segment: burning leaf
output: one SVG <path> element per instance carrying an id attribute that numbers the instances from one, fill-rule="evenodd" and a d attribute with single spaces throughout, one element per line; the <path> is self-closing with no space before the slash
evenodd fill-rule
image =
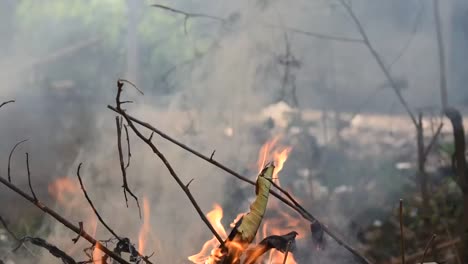
<path id="1" fill-rule="evenodd" d="M 257 178 L 256 187 L 256 197 L 255 201 L 251 204 L 250 208 L 250 212 L 244 216 L 240 225 L 237 229 L 241 241 L 250 244 L 253 240 L 259 228 L 266 210 L 269 194 L 271 186 L 271 182 L 273 174 L 275 168 L 273 164 L 268 164 L 261 172 Z"/>
<path id="2" fill-rule="evenodd" d="M 293 231 L 289 233 L 281 236 L 277 235 L 273 235 L 265 238 L 257 245 L 254 248 L 250 249 L 246 252 L 246 256 L 244 264 L 252 264 L 256 263 L 259 258 L 264 254 L 270 250 L 275 249 L 283 253 L 287 252 L 293 252 L 295 249 L 295 238 L 298 234 L 297 232 Z"/>
<path id="3" fill-rule="evenodd" d="M 311 224 L 310 223 L 310 227 L 312 235 L 312 240 L 317 250 L 323 250 L 326 244 L 326 240 L 325 240 L 323 228 L 321 224 L 318 222 L 316 221 Z"/>

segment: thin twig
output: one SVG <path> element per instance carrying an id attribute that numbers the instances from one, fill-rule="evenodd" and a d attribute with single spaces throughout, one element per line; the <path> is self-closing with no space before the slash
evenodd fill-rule
<path id="1" fill-rule="evenodd" d="M 28 141 L 28 139 L 24 139 L 26 140 L 23 140 L 19 142 L 17 142 L 11 150 L 9 155 L 8 162 L 8 181 L 11 182 L 11 158 L 16 148 L 21 144 L 27 141 Z"/>
<path id="2" fill-rule="evenodd" d="M 19 242 L 18 246 L 12 251 L 15 251 L 26 242 L 29 242 L 39 247 L 41 247 L 48 250 L 50 254 L 57 258 L 61 259 L 64 264 L 76 264 L 77 262 L 70 256 L 62 250 L 57 247 L 56 246 L 49 243 L 45 240 L 41 238 L 35 237 L 31 237 L 27 236 L 20 239 L 19 238 Z"/>
<path id="3" fill-rule="evenodd" d="M 134 125 L 132 121 L 124 114 L 123 116 L 136 135 L 146 143 L 161 160 L 164 164 L 172 176 L 176 181 L 187 196 L 204 222 L 208 227 L 220 243 L 223 248 L 225 248 L 224 241 L 217 232 L 206 217 L 194 198 L 189 189 L 187 183 L 187 186 L 182 182 L 168 161 L 162 153 L 158 150 L 154 144 L 142 135 Z"/>
<path id="4" fill-rule="evenodd" d="M 80 171 L 82 164 L 83 163 L 79 163 L 76 174 L 78 178 L 80 185 L 85 197 L 95 214 L 99 220 L 104 226 L 114 237 L 120 241 L 121 241 L 121 239 L 112 228 L 110 228 L 106 222 L 103 219 L 95 207 L 86 190 L 82 181 L 81 174 L 80 176 Z"/>
<path id="5" fill-rule="evenodd" d="M 437 139 L 440 134 L 443 127 L 443 123 L 440 123 L 440 124 L 437 129 L 430 142 L 426 148 L 424 152 L 424 159 L 426 159 L 432 149 L 434 145 L 437 140 Z"/>
<path id="6" fill-rule="evenodd" d="M 125 113 L 121 108 L 119 113 L 124 117 L 127 123 L 136 135 L 148 145 L 164 164 L 173 178 L 188 197 L 194 207 L 204 223 L 205 223 L 220 243 L 223 248 L 225 248 L 225 244 L 224 241 L 217 232 L 206 217 L 193 196 L 190 191 L 188 187 L 189 184 L 185 185 L 181 180 L 169 162 L 166 158 L 153 143 L 140 132 L 135 126 L 129 117 Z M 121 92 L 120 94 L 118 91 L 116 99 L 117 105 L 119 105 Z M 118 89 L 121 91 L 122 87 L 118 85 Z"/>
<path id="7" fill-rule="evenodd" d="M 431 245 L 437 236 L 438 235 L 433 234 L 431 238 L 427 244 L 424 251 L 421 261 L 421 264 L 423 264 L 425 259 L 425 257 Z"/>
<path id="8" fill-rule="evenodd" d="M 375 49 L 369 39 L 365 30 L 360 21 L 354 12 L 349 4 L 344 0 L 338 0 L 344 7 L 352 19 L 356 26 L 360 34 L 363 39 L 363 42 L 367 47 L 377 63 L 383 72 L 387 80 L 397 96 L 400 102 L 405 109 L 408 115 L 411 119 L 414 125 L 417 126 L 417 120 L 410 108 L 408 104 L 402 94 L 400 89 L 388 70 L 379 54 Z"/>
<path id="9" fill-rule="evenodd" d="M 9 228 L 5 220 L 0 216 L 0 222 L 3 226 L 6 231 L 16 240 L 18 241 L 19 239 Z"/>
<path id="10" fill-rule="evenodd" d="M 402 264 L 405 264 L 405 249 L 404 240 L 403 221 L 403 199 L 400 199 L 399 208 L 399 213 L 400 231 L 400 238 L 401 254 Z"/>
<path id="11" fill-rule="evenodd" d="M 131 155 L 132 157 L 131 152 L 130 142 L 129 135 L 127 125 L 123 124 L 126 135 L 127 147 L 127 164 L 125 168 L 126 169 L 128 169 L 130 165 Z"/>
<path id="12" fill-rule="evenodd" d="M 291 240 L 289 241 L 288 241 L 285 253 L 284 254 L 283 264 L 287 264 L 286 263 L 288 257 L 288 254 L 290 249 L 291 243 L 292 245 L 292 240 Z"/>
<path id="13" fill-rule="evenodd" d="M 119 156 L 120 166 L 122 174 L 123 183 L 122 187 L 124 192 L 125 199 L 127 207 L 128 207 L 128 200 L 126 194 L 127 191 L 135 200 L 139 211 L 139 216 L 141 219 L 141 210 L 137 196 L 131 191 L 128 185 L 127 177 L 126 168 L 123 158 L 122 143 L 121 135 L 122 129 L 122 124 L 117 115 L 115 119 L 116 120 L 117 136 L 117 143 Z"/>
<path id="14" fill-rule="evenodd" d="M 82 164 L 81 162 L 78 166 L 77 171 L 77 177 L 78 177 L 81 188 L 84 194 L 86 199 L 90 205 L 95 214 L 99 220 L 104 226 L 118 241 L 123 242 L 123 239 L 119 236 L 117 234 L 103 219 L 95 207 L 86 190 L 82 181 L 81 174 L 80 176 L 80 171 Z M 147 257 L 146 257 L 141 254 L 135 249 L 136 253 L 141 257 L 142 257 L 145 262 L 151 264 Z"/>
<path id="15" fill-rule="evenodd" d="M 314 32 L 305 31 L 303 30 L 285 26 L 273 25 L 271 25 L 267 24 L 266 27 L 272 28 L 279 29 L 293 33 L 304 35 L 311 37 L 313 37 L 319 39 L 336 41 L 343 42 L 359 43 L 363 43 L 363 40 L 361 39 L 345 37 L 335 36 Z"/>
<path id="16" fill-rule="evenodd" d="M 31 177 L 29 163 L 29 155 L 26 151 L 26 161 L 27 171 L 28 179 L 28 183 L 31 193 L 36 201 L 38 200 L 32 186 L 31 181 Z"/>
<path id="17" fill-rule="evenodd" d="M 159 135 L 163 138 L 185 150 L 202 159 L 221 169 L 235 177 L 245 182 L 255 186 L 255 182 L 240 174 L 214 159 L 210 159 L 210 157 L 204 155 L 190 147 L 174 139 L 168 135 L 156 128 L 151 125 L 132 116 L 127 113 L 112 106 L 108 105 L 109 109 L 123 116 L 132 122 L 134 122 L 146 128 Z M 324 232 L 334 239 L 338 244 L 346 249 L 354 255 L 359 261 L 359 263 L 367 264 L 372 262 L 369 261 L 356 250 L 341 239 L 325 226 L 322 224 Z M 270 188 L 270 193 L 284 203 L 297 212 L 305 219 L 312 223 L 316 222 L 320 223 L 312 214 L 305 210 L 299 208 L 276 192 Z M 282 190 L 281 187 L 277 189 Z"/>
<path id="18" fill-rule="evenodd" d="M 436 35 L 438 46 L 439 73 L 440 82 L 441 102 L 442 109 L 444 110 L 448 107 L 447 90 L 447 85 L 446 66 L 444 44 L 442 32 L 441 21 L 439 7 L 439 0 L 433 0 L 433 8 L 435 21 Z"/>
<path id="19" fill-rule="evenodd" d="M 0 104 L 0 108 L 10 103 L 14 103 L 16 101 L 14 100 L 8 100 L 10 101 L 6 101 Z"/>
<path id="20" fill-rule="evenodd" d="M 388 68 L 391 69 L 394 64 L 401 58 L 410 46 L 414 38 L 415 37 L 422 19 L 422 14 L 424 13 L 425 1 L 423 0 L 419 0 L 420 6 L 418 11 L 409 37 L 406 42 L 402 47 L 395 58 L 393 59 Z"/>
<path id="21" fill-rule="evenodd" d="M 191 18 L 200 17 L 207 18 L 223 22 L 226 20 L 223 18 L 206 14 L 198 13 L 192 13 L 177 9 L 163 5 L 159 4 L 153 4 L 152 7 L 154 7 L 162 9 L 178 14 L 180 14 L 186 17 L 186 19 L 193 17 Z"/>
<path id="22" fill-rule="evenodd" d="M 20 189 L 19 188 L 2 177 L 0 177 L 0 182 L 11 190 L 15 192 L 33 204 L 41 210 L 55 219 L 71 230 L 85 239 L 93 245 L 99 245 L 100 250 L 104 252 L 104 253 L 108 255 L 119 263 L 126 264 L 131 264 L 123 259 L 118 255 L 113 252 L 113 251 L 102 245 L 99 241 L 94 238 L 89 234 L 83 230 L 80 230 L 80 228 L 69 221 L 56 212 L 45 205 L 40 201 L 35 199 Z"/>

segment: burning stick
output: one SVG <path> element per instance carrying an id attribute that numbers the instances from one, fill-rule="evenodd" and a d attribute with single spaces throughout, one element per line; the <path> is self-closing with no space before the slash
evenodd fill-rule
<path id="1" fill-rule="evenodd" d="M 119 99 L 117 100 L 117 108 L 110 105 L 106 106 L 111 110 L 125 117 L 129 125 L 134 122 L 152 131 L 150 139 L 155 132 L 163 138 L 202 159 L 227 172 L 233 176 L 254 186 L 255 182 L 229 168 L 223 164 L 213 159 L 174 139 L 165 133 L 149 124 L 130 115 L 119 107 Z M 368 260 L 356 250 L 341 239 L 324 225 L 321 224 L 323 231 L 331 237 L 341 246 L 353 254 L 358 261 L 363 264 L 368 264 L 372 263 Z M 270 189 L 270 193 L 291 208 L 299 213 L 303 218 L 312 223 L 317 222 L 322 223 L 301 206 L 298 208 L 299 203 L 294 204 L 276 192 Z M 122 90 L 123 83 L 118 82 L 118 87 L 117 98 L 120 98 Z M 288 193 L 284 190 L 278 186 L 278 189 L 284 193 Z M 203 220 L 206 224 L 207 221 Z"/>
<path id="2" fill-rule="evenodd" d="M 106 223 L 98 212 L 91 200 L 85 188 L 81 178 L 80 171 L 82 164 L 83 163 L 80 163 L 77 169 L 77 173 L 76 173 L 82 190 L 84 194 L 86 199 L 90 205 L 95 214 L 99 220 L 104 226 L 119 242 L 120 243 L 124 243 L 126 242 L 125 238 L 122 238 L 116 234 L 116 232 Z M 148 260 L 148 257 L 144 256 L 135 249 L 131 244 L 129 240 L 128 241 L 128 246 L 132 249 L 128 251 L 130 251 L 134 252 L 140 257 L 147 263 L 151 264 L 153 263 Z M 80 229 L 82 230 L 82 225 L 80 225 Z"/>
<path id="3" fill-rule="evenodd" d="M 88 241 L 92 244 L 99 247 L 99 249 L 119 263 L 124 264 L 131 264 L 123 259 L 118 255 L 106 247 L 105 247 L 98 241 L 90 235 L 83 230 L 82 230 L 77 226 L 73 224 L 63 217 L 56 212 L 46 206 L 40 201 L 35 199 L 29 195 L 24 192 L 13 184 L 12 184 L 2 177 L 0 177 L 0 183 L 1 183 L 27 200 L 33 204 L 41 210 L 47 214 L 48 214 L 64 225 L 68 228 Z"/>

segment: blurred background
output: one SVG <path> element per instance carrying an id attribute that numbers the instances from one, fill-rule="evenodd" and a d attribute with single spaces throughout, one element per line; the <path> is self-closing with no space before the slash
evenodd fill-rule
<path id="1" fill-rule="evenodd" d="M 157 263 L 190 263 L 187 257 L 198 252 L 211 235 L 187 199 L 158 159 L 131 132 L 132 162 L 128 174 L 130 188 L 146 206 L 144 218 L 140 220 L 135 202 L 130 199 L 128 209 L 122 193 L 114 113 L 105 106 L 115 103 L 116 83 L 120 77 L 129 80 L 144 92 L 144 97 L 132 89 L 125 89 L 124 97 L 135 102 L 126 106 L 129 112 L 208 156 L 216 149 L 214 158 L 253 180 L 256 176 L 260 148 L 273 139 L 278 139 L 271 151 L 288 149 L 289 155 L 279 176 L 281 185 L 297 197 L 310 212 L 375 263 L 399 263 L 398 199 L 405 199 L 404 217 L 407 254 L 418 259 L 433 232 L 439 235 L 430 259 L 457 264 L 457 234 L 462 212 L 462 193 L 452 178 L 451 157 L 454 148 L 451 124 L 441 116 L 441 87 L 446 87 L 448 104 L 468 114 L 468 2 L 461 0 L 436 1 L 418 0 L 354 0 L 346 2 L 353 14 L 339 1 L 310 0 L 306 1 L 255 0 L 251 1 L 171 1 L 115 0 L 65 1 L 1 0 L 0 5 L 0 101 L 17 100 L 1 109 L 0 176 L 6 177 L 10 150 L 20 140 L 29 139 L 17 148 L 11 159 L 12 182 L 24 190 L 28 189 L 25 152 L 29 153 L 33 187 L 41 200 L 76 224 L 80 221 L 100 239 L 112 237 L 96 220 L 77 185 L 76 168 L 83 161 L 82 176 L 89 193 L 102 215 L 118 233 L 130 238 L 140 249 Z M 223 224 L 227 230 L 237 214 L 247 211 L 254 194 L 253 188 L 155 136 L 154 140 L 166 155 L 184 182 L 194 179 L 190 189 L 206 214 L 217 204 L 223 208 Z M 0 186 L 0 214 L 17 236 L 35 236 L 45 238 L 79 260 L 88 259 L 81 249 L 89 246 L 83 241 L 72 244 L 73 233 L 5 187 Z M 328 237 L 324 249 L 316 250 L 307 226 L 299 216 L 280 203 L 272 203 L 266 217 L 272 220 L 263 235 L 297 229 L 300 234 L 294 258 L 297 263 L 354 263 L 351 255 Z M 44 250 L 28 244 L 12 254 L 16 241 L 0 226 L 0 261 L 7 263 L 61 263 Z M 429 152 L 423 170 L 418 163 L 417 131 L 407 109 L 416 117 L 421 116 L 422 137 L 427 147 L 442 121 L 444 126 Z M 175 9 L 157 8 L 151 4 L 161 4 Z M 403 106 L 397 92 L 406 101 L 408 109 Z"/>

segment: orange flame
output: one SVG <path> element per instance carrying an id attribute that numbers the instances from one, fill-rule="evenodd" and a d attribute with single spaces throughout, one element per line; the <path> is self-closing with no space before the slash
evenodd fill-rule
<path id="1" fill-rule="evenodd" d="M 150 226 L 150 211 L 149 202 L 148 200 L 145 196 L 143 199 L 143 223 L 139 233 L 138 244 L 138 251 L 143 254 L 147 241 L 147 237 L 150 232 L 151 227 Z"/>
<path id="2" fill-rule="evenodd" d="M 210 256 L 216 257 L 220 257 L 221 252 L 218 252 L 219 243 L 215 237 L 205 242 L 200 252 L 187 258 L 191 261 L 198 264 L 209 263 Z M 216 231 L 223 238 L 221 239 L 226 239 L 227 237 L 226 231 L 223 226 L 221 222 L 223 215 L 223 211 L 220 205 L 215 204 L 213 209 L 207 214 L 207 218 L 212 225 Z"/>
<path id="3" fill-rule="evenodd" d="M 49 194 L 56 200 L 58 204 L 62 206 L 66 209 L 66 213 L 68 214 L 72 213 L 76 215 L 81 215 L 85 220 L 85 224 L 84 228 L 90 228 L 86 231 L 92 236 L 95 236 L 97 228 L 97 219 L 90 207 L 84 199 L 78 180 L 67 177 L 61 177 L 49 184 L 48 189 Z M 83 242 L 83 240 L 78 240 L 80 241 L 67 250 L 67 254 L 72 254 L 78 250 L 81 247 L 80 242 Z M 93 250 L 93 256 L 95 253 L 98 257 L 100 250 Z"/>
<path id="4" fill-rule="evenodd" d="M 100 244 L 96 244 L 94 249 L 92 257 L 93 263 L 102 264 L 102 261 L 103 253 L 100 247 Z"/>
<path id="5" fill-rule="evenodd" d="M 280 184 L 278 176 L 284 165 L 292 149 L 291 147 L 277 145 L 282 136 L 276 136 L 261 147 L 257 164 L 259 173 L 264 168 L 267 162 L 273 161 L 276 167 L 273 176 L 275 183 Z M 262 228 L 261 240 L 269 235 L 281 235 L 292 231 L 296 231 L 300 234 L 297 238 L 302 238 L 305 233 L 308 229 L 307 225 L 298 219 L 278 210 L 280 212 L 274 219 L 265 219 Z M 192 262 L 198 264 L 207 264 L 214 263 L 223 256 L 219 248 L 219 243 L 215 237 L 206 242 L 205 242 L 200 252 L 187 258 Z M 207 214 L 208 219 L 220 236 L 224 239 L 228 236 L 221 222 L 223 215 L 223 210 L 219 205 L 215 204 L 214 209 Z M 284 258 L 284 254 L 273 249 L 269 255 L 263 257 L 265 263 L 283 263 Z M 286 264 L 296 264 L 293 253 L 289 253 Z M 234 248 L 243 246 L 234 242 L 227 243 L 227 248 Z M 241 218 L 243 214 L 239 214 L 230 226 L 233 228 L 236 222 Z M 275 203 L 270 209 L 279 209 L 279 204 Z M 258 236 L 256 241 L 259 241 Z"/>
<path id="6" fill-rule="evenodd" d="M 278 146 L 278 142 L 281 138 L 281 136 L 275 136 L 274 138 L 264 144 L 261 148 L 259 154 L 258 163 L 257 163 L 259 173 L 264 168 L 267 162 L 273 161 L 276 167 L 273 176 L 273 180 L 276 184 L 280 185 L 279 179 L 278 177 L 279 173 L 283 168 L 284 164 L 288 158 L 288 157 L 292 149 L 291 147 Z"/>

